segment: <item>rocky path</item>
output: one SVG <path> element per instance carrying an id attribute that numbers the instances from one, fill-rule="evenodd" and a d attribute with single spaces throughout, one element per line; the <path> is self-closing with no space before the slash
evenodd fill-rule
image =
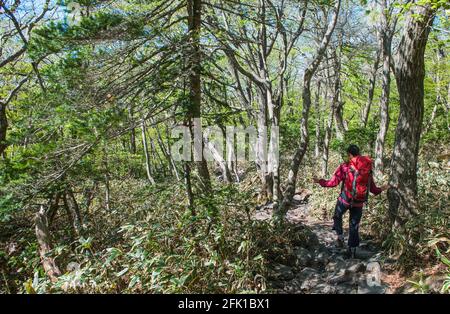
<path id="1" fill-rule="evenodd" d="M 294 248 L 295 262 L 289 265 L 277 264 L 272 265 L 272 271 L 269 280 L 269 288 L 277 293 L 319 293 L 334 294 L 338 293 L 351 294 L 377 294 L 392 293 L 393 289 L 383 280 L 384 274 L 384 269 L 388 268 L 394 261 L 384 260 L 374 244 L 367 240 L 362 242 L 355 258 L 350 260 L 346 255 L 346 248 L 337 248 L 335 244 L 335 237 L 332 228 L 331 222 L 322 222 L 310 217 L 307 204 L 299 202 L 287 213 L 287 218 L 291 223 L 307 225 L 318 240 L 307 248 L 301 247 Z M 272 212 L 271 208 L 267 206 L 257 211 L 254 218 L 260 220 L 270 219 Z"/>

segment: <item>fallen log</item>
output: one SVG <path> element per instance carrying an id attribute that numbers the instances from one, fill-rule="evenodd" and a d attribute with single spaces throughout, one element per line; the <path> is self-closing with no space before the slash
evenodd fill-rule
<path id="1" fill-rule="evenodd" d="M 51 281 L 53 282 L 57 281 L 57 277 L 61 275 L 61 272 L 58 267 L 53 257 L 49 255 L 52 249 L 52 244 L 50 235 L 48 227 L 47 216 L 43 205 L 41 207 L 35 218 L 35 232 L 39 247 L 39 253 L 42 265 L 46 274 L 47 274 Z"/>

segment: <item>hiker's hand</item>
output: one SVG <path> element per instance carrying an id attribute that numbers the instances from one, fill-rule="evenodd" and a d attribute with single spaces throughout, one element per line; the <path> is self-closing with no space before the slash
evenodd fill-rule
<path id="1" fill-rule="evenodd" d="M 315 183 L 319 183 L 320 179 L 316 178 L 318 177 L 313 177 L 313 182 Z"/>

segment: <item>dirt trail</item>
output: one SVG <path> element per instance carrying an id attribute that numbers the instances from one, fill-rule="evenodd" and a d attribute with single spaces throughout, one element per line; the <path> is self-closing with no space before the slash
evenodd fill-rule
<path id="1" fill-rule="evenodd" d="M 355 258 L 350 260 L 346 255 L 346 248 L 337 248 L 331 222 L 323 222 L 313 218 L 308 213 L 308 205 L 303 202 L 296 202 L 288 212 L 287 218 L 291 223 L 307 225 L 317 238 L 317 243 L 307 248 L 299 247 L 294 248 L 295 262 L 290 265 L 276 264 L 272 265 L 272 271 L 269 280 L 269 288 L 277 293 L 317 293 L 334 294 L 338 293 L 353 294 L 378 294 L 393 293 L 395 289 L 382 279 L 386 278 L 386 272 L 393 264 L 395 260 L 382 260 L 382 255 L 371 241 L 363 238 Z M 272 214 L 270 205 L 257 210 L 253 219 L 262 220 L 270 219 Z"/>

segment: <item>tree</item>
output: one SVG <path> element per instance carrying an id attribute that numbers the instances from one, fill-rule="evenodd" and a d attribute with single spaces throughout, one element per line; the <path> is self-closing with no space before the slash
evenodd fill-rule
<path id="1" fill-rule="evenodd" d="M 235 14 L 227 14 L 236 4 L 232 3 L 229 9 L 224 1 L 220 1 L 222 11 L 217 11 L 210 15 L 212 32 L 219 42 L 230 63 L 241 96 L 246 104 L 250 103 L 250 97 L 246 96 L 241 84 L 241 74 L 248 81 L 253 88 L 248 87 L 250 93 L 256 93 L 257 109 L 251 108 L 252 114 L 256 117 L 257 131 L 257 141 L 255 149 L 257 166 L 262 184 L 262 200 L 278 203 L 281 197 L 278 150 L 277 130 L 280 124 L 280 114 L 285 95 L 286 74 L 291 56 L 291 52 L 304 31 L 304 24 L 309 1 L 305 1 L 302 5 L 298 3 L 287 1 L 276 2 L 265 0 L 258 0 L 254 6 L 239 1 L 240 8 L 245 12 L 249 7 L 256 10 L 255 16 Z M 219 22 L 216 16 L 223 15 L 223 22 Z M 296 23 L 287 23 L 286 20 L 294 20 Z M 290 8 L 293 13 L 289 14 Z"/>
<path id="2" fill-rule="evenodd" d="M 5 49 L 5 58 L 0 59 L 0 70 L 9 66 L 13 66 L 19 62 L 24 61 L 33 29 L 40 24 L 48 12 L 54 10 L 49 5 L 51 0 L 46 0 L 43 4 L 40 12 L 34 8 L 29 16 L 22 17 L 18 17 L 16 11 L 22 11 L 26 8 L 26 4 L 24 4 L 19 1 L 2 1 L 0 3 L 0 15 L 5 15 L 10 22 L 4 26 L 4 33 L 1 37 L 0 46 L 6 45 L 13 46 L 13 51 L 9 52 L 10 49 Z M 6 138 L 8 126 L 8 122 L 6 113 L 7 107 L 17 94 L 25 83 L 26 83 L 35 75 L 38 79 L 40 85 L 44 89 L 42 78 L 39 72 L 39 64 L 43 60 L 31 60 L 31 70 L 23 75 L 14 75 L 12 81 L 14 87 L 10 90 L 5 98 L 0 97 L 0 156 L 4 152 L 7 147 Z M 19 47 L 16 47 L 15 41 L 21 43 Z M 0 53 L 3 58 L 3 46 Z M 4 85 L 7 86 L 9 85 L 2 79 Z"/>
<path id="3" fill-rule="evenodd" d="M 191 130 L 191 136 L 193 136 L 196 141 L 200 141 L 200 143 L 194 143 L 194 157 L 202 186 L 207 191 L 211 191 L 211 186 L 210 177 L 206 161 L 203 155 L 203 149 L 204 145 L 202 136 L 194 136 L 197 128 L 200 129 L 202 125 L 196 125 L 201 117 L 201 104 L 202 100 L 201 91 L 201 62 L 202 56 L 200 43 L 202 18 L 202 0 L 187 0 L 188 10 L 188 26 L 190 42 L 190 46 L 188 60 L 188 68 L 190 72 L 190 105 L 187 113 Z"/>
<path id="4" fill-rule="evenodd" d="M 392 6 L 388 7 L 388 0 L 382 0 L 380 8 L 381 14 L 380 25 L 378 31 L 382 64 L 382 92 L 380 102 L 379 116 L 380 118 L 379 130 L 377 136 L 375 148 L 375 156 L 374 169 L 376 176 L 380 176 L 383 169 L 383 159 L 384 155 L 385 141 L 389 126 L 389 110 L 390 88 L 391 81 L 390 77 L 391 55 L 391 51 L 392 39 L 394 34 L 397 18 L 392 15 Z"/>
<path id="5" fill-rule="evenodd" d="M 332 16 L 318 48 L 313 58 L 305 70 L 303 75 L 302 90 L 302 115 L 300 123 L 301 136 L 299 147 L 296 149 L 293 157 L 291 163 L 283 199 L 277 210 L 276 217 L 280 218 L 284 216 L 295 192 L 296 183 L 299 167 L 307 150 L 309 141 L 309 133 L 308 129 L 309 115 L 311 104 L 311 81 L 324 56 L 337 22 L 341 1 L 337 0 L 334 7 Z"/>
<path id="6" fill-rule="evenodd" d="M 403 226 L 410 217 L 415 215 L 418 209 L 417 190 L 417 167 L 419 147 L 424 110 L 424 79 L 425 73 L 424 54 L 428 37 L 437 9 L 429 3 L 423 4 L 414 1 L 408 11 L 402 37 L 400 41 L 395 61 L 395 75 L 400 101 L 400 112 L 395 135 L 395 142 L 391 162 L 391 174 L 389 182 L 391 187 L 388 191 L 389 211 L 393 226 Z"/>
<path id="7" fill-rule="evenodd" d="M 364 107 L 362 112 L 361 123 L 363 127 L 367 126 L 370 111 L 373 101 L 375 88 L 376 84 L 376 80 L 378 69 L 380 58 L 380 50 L 378 49 L 376 53 L 375 61 L 374 61 L 371 73 L 368 75 L 370 75 L 369 82 L 369 88 L 367 101 Z"/>

